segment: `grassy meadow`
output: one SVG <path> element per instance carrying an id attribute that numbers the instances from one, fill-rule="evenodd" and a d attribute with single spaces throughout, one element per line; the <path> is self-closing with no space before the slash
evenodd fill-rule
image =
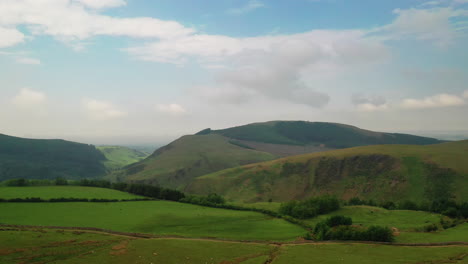
<path id="1" fill-rule="evenodd" d="M 97 199 L 115 199 L 119 200 L 130 199 L 144 198 L 144 197 L 116 190 L 96 187 L 72 186 L 28 186 L 24 187 L 0 187 L 0 199 L 9 199 L 18 198 L 37 197 L 46 200 L 56 198 L 74 198 Z"/>
<path id="2" fill-rule="evenodd" d="M 306 230 L 283 220 L 274 218 L 255 212 L 247 212 L 212 208 L 174 202 L 160 201 L 144 201 L 142 202 L 95 203 L 83 203 L 79 202 L 69 203 L 0 203 L 0 223 L 9 224 L 51 226 L 86 227 L 94 227 L 126 232 L 148 233 L 152 234 L 191 237 L 208 237 L 239 240 L 293 240 L 304 235 Z"/>

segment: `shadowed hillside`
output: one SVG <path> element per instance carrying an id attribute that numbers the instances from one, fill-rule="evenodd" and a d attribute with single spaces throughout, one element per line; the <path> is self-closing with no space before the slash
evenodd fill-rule
<path id="1" fill-rule="evenodd" d="M 186 191 L 198 194 L 218 193 L 231 200 L 248 202 L 265 201 L 283 201 L 295 199 L 301 199 L 320 194 L 334 194 L 344 199 L 359 197 L 376 201 L 389 200 L 397 201 L 402 200 L 411 200 L 417 202 L 422 202 L 428 200 L 453 198 L 464 201 L 468 201 L 468 140 L 427 146 L 401 145 L 383 145 L 360 147 L 289 157 L 278 160 L 229 169 L 196 178 Z"/>
<path id="2" fill-rule="evenodd" d="M 70 179 L 87 178 L 102 176 L 105 172 L 105 168 L 102 162 L 106 159 L 103 154 L 91 145 L 59 140 L 28 139 L 9 136 L 0 134 L 0 180 L 15 178 L 44 179 L 53 179 L 59 177 Z"/>

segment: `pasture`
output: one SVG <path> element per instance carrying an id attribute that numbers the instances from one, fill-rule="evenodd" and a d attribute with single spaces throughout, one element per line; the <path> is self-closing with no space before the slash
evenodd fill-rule
<path id="1" fill-rule="evenodd" d="M 207 237 L 240 240 L 273 240 L 278 241 L 293 240 L 306 234 L 306 230 L 281 219 L 273 218 L 259 213 L 219 209 L 166 201 L 145 201 L 141 202 L 95 203 L 83 203 L 79 202 L 69 203 L 0 203 L 0 209 L 1 213 L 0 222 L 6 224 L 52 226 L 85 227 L 93 227 L 125 232 L 146 233 L 169 236 L 196 237 Z"/>

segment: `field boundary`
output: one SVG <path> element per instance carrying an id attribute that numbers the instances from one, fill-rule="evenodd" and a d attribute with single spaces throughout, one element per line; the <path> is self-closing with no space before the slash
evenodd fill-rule
<path id="1" fill-rule="evenodd" d="M 445 242 L 421 243 L 404 243 L 384 242 L 362 241 L 316 241 L 304 240 L 287 242 L 273 241 L 247 240 L 234 240 L 218 238 L 204 237 L 195 238 L 171 235 L 159 235 L 143 233 L 123 232 L 99 228 L 89 227 L 75 227 L 53 226 L 20 225 L 4 224 L 0 224 L 0 231 L 24 231 L 30 229 L 49 229 L 60 230 L 79 231 L 105 234 L 129 237 L 143 239 L 178 239 L 185 240 L 208 241 L 234 243 L 240 243 L 263 244 L 276 245 L 278 246 L 285 245 L 330 244 L 356 244 L 379 245 L 396 246 L 429 247 L 452 246 L 468 246 L 468 242 L 457 241 Z"/>

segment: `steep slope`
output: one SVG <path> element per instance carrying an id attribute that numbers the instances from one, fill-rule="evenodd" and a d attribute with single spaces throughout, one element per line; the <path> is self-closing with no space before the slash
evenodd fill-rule
<path id="1" fill-rule="evenodd" d="M 468 141 L 460 141 L 426 146 L 402 145 L 383 145 L 359 147 L 290 157 L 268 162 L 253 164 L 225 170 L 196 178 L 185 190 L 189 192 L 199 194 L 218 193 L 231 200 L 247 202 L 266 201 L 270 199 L 274 201 L 285 201 L 295 199 L 300 199 L 321 194 L 334 194 L 344 199 L 358 197 L 380 201 L 385 200 L 411 200 L 417 202 L 441 198 L 453 198 L 460 200 L 468 201 Z"/>
<path id="2" fill-rule="evenodd" d="M 114 170 L 119 169 L 127 165 L 140 161 L 150 155 L 144 152 L 125 147 L 121 146 L 100 146 L 96 148 L 108 159 L 104 163 L 107 170 Z"/>
<path id="3" fill-rule="evenodd" d="M 275 157 L 271 154 L 257 151 L 241 147 L 230 143 L 228 138 L 218 135 L 213 134 L 211 135 L 198 135 L 184 136 L 166 146 L 159 149 L 146 159 L 142 161 L 128 166 L 121 171 L 114 173 L 111 177 L 117 180 L 124 180 L 134 182 L 144 182 L 154 184 L 158 184 L 165 187 L 178 188 L 182 189 L 195 177 L 223 169 L 251 163 L 270 160 Z"/>
<path id="4" fill-rule="evenodd" d="M 57 177 L 62 177 L 70 179 L 87 178 L 102 176 L 105 172 L 105 168 L 102 162 L 106 160 L 103 154 L 97 150 L 94 146 L 90 145 L 60 140 L 27 139 L 9 136 L 0 134 L 0 180 L 15 178 L 46 179 L 53 179 Z"/>

